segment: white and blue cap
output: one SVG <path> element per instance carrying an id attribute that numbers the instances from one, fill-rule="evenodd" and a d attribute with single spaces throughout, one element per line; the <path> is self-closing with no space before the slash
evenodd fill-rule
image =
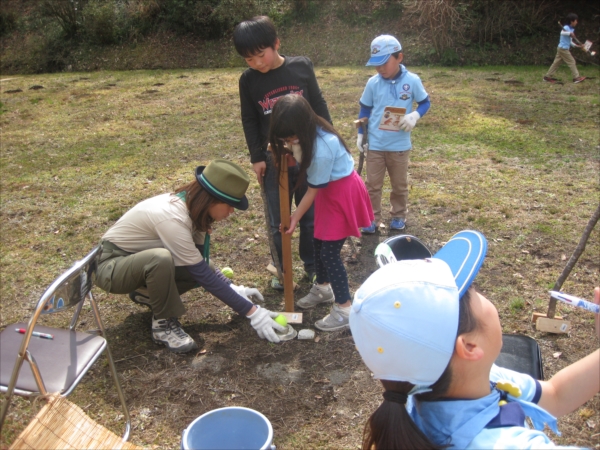
<path id="1" fill-rule="evenodd" d="M 402 260 L 386 265 L 374 272 L 356 292 L 350 315 L 350 326 L 356 346 L 362 358 L 376 379 L 411 382 L 417 386 L 411 393 L 422 392 L 438 380 L 448 365 L 453 354 L 458 328 L 460 297 L 467 291 L 481 267 L 487 251 L 487 241 L 480 232 L 465 230 L 453 236 L 440 251 L 430 258 L 410 260 Z"/>
<path id="2" fill-rule="evenodd" d="M 400 42 L 394 37 L 390 35 L 381 35 L 374 39 L 371 44 L 371 56 L 365 66 L 379 66 L 385 64 L 393 53 L 400 52 L 402 49 Z"/>

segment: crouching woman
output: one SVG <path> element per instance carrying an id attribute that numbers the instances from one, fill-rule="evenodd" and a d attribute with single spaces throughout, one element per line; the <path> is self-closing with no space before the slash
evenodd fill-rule
<path id="1" fill-rule="evenodd" d="M 163 344 L 172 352 L 183 353 L 196 349 L 198 344 L 182 329 L 179 319 L 185 311 L 180 295 L 194 288 L 203 287 L 238 313 L 248 317 L 259 336 L 273 342 L 280 342 L 275 330 L 283 331 L 283 327 L 272 320 L 277 314 L 253 304 L 250 298 L 263 299 L 258 290 L 231 284 L 221 273 L 210 266 L 208 260 L 211 227 L 214 222 L 224 220 L 237 209 L 245 211 L 248 207 L 248 200 L 245 194 L 249 184 L 249 178 L 242 168 L 229 161 L 218 159 L 196 169 L 195 180 L 179 188 L 173 193 L 162 194 L 140 202 L 123 215 L 103 236 L 101 242 L 102 250 L 95 283 L 106 292 L 117 294 L 128 294 L 132 301 L 148 306 L 152 311 L 152 337 L 155 342 Z"/>

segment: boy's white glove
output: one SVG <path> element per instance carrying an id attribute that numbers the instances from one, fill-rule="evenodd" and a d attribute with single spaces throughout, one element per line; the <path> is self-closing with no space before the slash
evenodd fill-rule
<path id="1" fill-rule="evenodd" d="M 364 153 L 364 152 L 368 151 L 368 143 L 366 143 L 363 145 L 362 146 L 363 140 L 363 135 L 362 133 L 358 133 L 357 138 L 357 142 L 356 144 L 358 149 L 360 153 Z"/>
<path id="2" fill-rule="evenodd" d="M 274 321 L 273 319 L 278 316 L 278 313 L 272 312 L 259 306 L 256 306 L 257 310 L 251 315 L 247 316 L 251 322 L 251 326 L 256 330 L 259 337 L 275 343 L 280 343 L 280 338 L 274 331 L 276 330 L 283 332 L 286 328 Z"/>
<path id="3" fill-rule="evenodd" d="M 414 127 L 421 116 L 420 115 L 417 111 L 414 111 L 410 113 L 405 115 L 404 115 L 400 122 L 399 127 L 402 130 L 406 132 L 411 132 Z"/>
<path id="4" fill-rule="evenodd" d="M 260 301 L 264 301 L 262 294 L 255 288 L 248 288 L 241 285 L 230 284 L 230 287 L 239 295 L 245 298 L 250 301 L 256 300 Z"/>

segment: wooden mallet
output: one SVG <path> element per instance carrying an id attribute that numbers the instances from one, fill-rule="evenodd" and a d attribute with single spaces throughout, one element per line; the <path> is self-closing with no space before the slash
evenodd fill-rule
<path id="1" fill-rule="evenodd" d="M 298 313 L 294 312 L 294 288 L 292 264 L 292 254 L 291 241 L 292 235 L 284 233 L 290 228 L 290 207 L 289 188 L 288 165 L 286 154 L 283 154 L 279 162 L 280 166 L 279 193 L 280 202 L 282 253 L 283 278 L 285 309 L 285 315 L 289 323 L 302 323 L 302 313 Z"/>

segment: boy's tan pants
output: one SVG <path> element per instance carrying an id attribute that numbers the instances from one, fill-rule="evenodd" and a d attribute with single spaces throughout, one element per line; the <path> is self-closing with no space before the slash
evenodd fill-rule
<path id="1" fill-rule="evenodd" d="M 571 53 L 568 49 L 558 48 L 556 56 L 553 63 L 545 76 L 550 77 L 555 73 L 560 65 L 564 61 L 572 72 L 573 78 L 578 78 L 579 74 L 578 70 L 576 66 L 576 62 Z"/>
<path id="2" fill-rule="evenodd" d="M 382 190 L 386 169 L 389 175 L 392 188 L 390 195 L 391 213 L 391 218 L 397 218 L 406 219 L 407 211 L 408 189 L 408 167 L 410 150 L 404 151 L 381 151 L 369 150 L 367 154 L 367 178 L 366 185 L 370 198 L 374 214 L 376 224 L 379 224 L 381 220 L 381 208 Z"/>

